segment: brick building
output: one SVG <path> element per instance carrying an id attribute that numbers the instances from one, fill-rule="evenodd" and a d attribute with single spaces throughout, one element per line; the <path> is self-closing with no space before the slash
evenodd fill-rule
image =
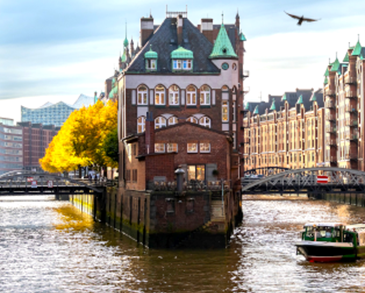
<path id="1" fill-rule="evenodd" d="M 364 103 L 365 78 L 364 71 L 364 63 L 365 49 L 358 40 L 355 46 L 349 47 L 342 62 L 340 63 L 336 55 L 336 60 L 328 65 L 325 74 L 324 86 L 326 121 L 325 134 L 327 142 L 325 152 L 325 158 L 326 166 L 335 166 L 343 168 L 350 168 L 365 171 L 364 156 L 365 156 L 364 143 L 364 130 L 363 126 L 365 122 Z"/>
<path id="2" fill-rule="evenodd" d="M 261 167 L 276 166 L 295 169 L 315 167 L 324 165 L 324 112 L 323 95 L 322 90 L 315 91 L 311 90 L 302 90 L 298 89 L 294 92 L 286 92 L 281 96 L 269 96 L 269 101 L 256 103 L 248 102 L 245 106 L 245 116 L 243 120 L 244 134 L 244 169 L 248 170 Z"/>
<path id="3" fill-rule="evenodd" d="M 60 128 L 53 125 L 32 124 L 31 122 L 18 122 L 18 126 L 22 127 L 22 139 L 23 161 L 23 169 L 28 170 L 33 170 L 40 171 L 42 170 L 39 163 L 39 159 L 44 158 L 45 152 L 53 138 L 58 132 Z"/>
<path id="4" fill-rule="evenodd" d="M 136 239 L 143 233 L 143 242 L 152 247 L 176 245 L 177 241 L 203 225 L 205 230 L 204 239 L 208 241 L 209 235 L 218 241 L 212 242 L 204 242 L 224 247 L 234 226 L 235 219 L 240 216 L 239 211 L 240 178 L 242 173 L 241 158 L 243 142 L 242 122 L 243 116 L 243 58 L 245 37 L 240 31 L 240 20 L 238 14 L 233 25 L 214 25 L 212 19 L 202 19 L 200 25 L 196 26 L 189 21 L 186 12 L 166 12 L 166 19 L 159 25 L 155 25 L 153 17 L 141 18 L 140 47 L 134 50 L 133 44 L 128 48 L 128 40 L 124 40 L 124 53 L 119 60 L 120 68 L 111 78 L 107 79 L 105 94 L 110 98 L 118 97 L 119 153 L 119 188 L 117 200 L 122 205 L 116 211 L 120 220 L 121 229 Z M 223 178 L 228 188 L 223 200 L 222 191 L 218 191 L 218 198 L 215 200 L 212 194 L 206 191 L 197 192 L 186 197 L 178 194 L 164 193 L 156 193 L 151 186 L 156 182 L 171 183 L 175 181 L 175 172 L 178 168 L 184 170 L 184 184 L 192 182 L 207 185 Z M 171 241 L 171 232 L 175 235 Z M 215 218 L 215 224 L 210 223 Z"/>

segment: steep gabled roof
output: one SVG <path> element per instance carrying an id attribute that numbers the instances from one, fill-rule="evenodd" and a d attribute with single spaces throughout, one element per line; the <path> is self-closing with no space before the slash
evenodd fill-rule
<path id="1" fill-rule="evenodd" d="M 209 57 L 210 58 L 214 59 L 225 58 L 238 58 L 236 53 L 235 52 L 229 37 L 226 30 L 225 26 L 222 24 L 217 37 L 215 41 L 214 46 L 212 52 Z"/>
<path id="2" fill-rule="evenodd" d="M 361 53 L 362 48 L 360 42 L 358 41 L 354 49 L 355 50 L 353 50 L 351 55 L 354 56 L 359 56 Z"/>
<path id="3" fill-rule="evenodd" d="M 157 65 L 157 70 L 149 73 L 150 74 L 168 74 L 172 73 L 171 52 L 177 49 L 180 45 L 184 48 L 193 52 L 193 72 L 188 72 L 184 74 L 208 73 L 217 74 L 221 72 L 208 57 L 212 53 L 213 46 L 207 38 L 186 18 L 184 18 L 183 25 L 182 43 L 178 44 L 176 23 L 175 25 L 172 18 L 166 18 L 163 22 L 154 32 L 148 41 L 136 56 L 126 70 L 126 74 L 131 73 L 144 73 L 146 72 L 144 55 L 150 48 L 151 43 L 154 51 L 158 54 Z"/>

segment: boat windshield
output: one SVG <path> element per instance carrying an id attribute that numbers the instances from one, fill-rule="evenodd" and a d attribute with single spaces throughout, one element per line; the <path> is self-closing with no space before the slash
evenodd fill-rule
<path id="1" fill-rule="evenodd" d="M 310 227 L 306 227 L 306 237 L 310 238 L 314 238 L 315 235 L 317 239 L 320 238 L 333 238 L 340 237 L 340 230 L 336 228 L 324 226 L 317 227 L 309 226 Z"/>

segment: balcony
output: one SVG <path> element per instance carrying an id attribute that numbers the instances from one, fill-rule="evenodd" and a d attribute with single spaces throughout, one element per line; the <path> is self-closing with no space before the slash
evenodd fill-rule
<path id="1" fill-rule="evenodd" d="M 345 122 L 345 126 L 356 127 L 357 127 L 358 123 L 357 119 L 346 119 Z"/>
<path id="2" fill-rule="evenodd" d="M 333 101 L 326 101 L 325 103 L 325 107 L 331 109 L 335 109 L 336 107 L 335 102 Z"/>
<path id="3" fill-rule="evenodd" d="M 351 76 L 347 75 L 349 76 L 345 76 L 345 83 L 348 84 L 356 84 L 356 78 L 355 76 Z"/>
<path id="4" fill-rule="evenodd" d="M 337 146 L 337 142 L 336 139 L 334 139 L 326 138 L 325 143 L 326 141 L 326 145 L 333 146 Z"/>
<path id="5" fill-rule="evenodd" d="M 355 91 L 346 91 L 345 93 L 345 97 L 350 99 L 355 98 L 353 99 L 357 98 L 357 95 Z"/>
<path id="6" fill-rule="evenodd" d="M 326 132 L 329 133 L 336 133 L 336 131 L 337 131 L 335 126 L 329 125 L 327 125 L 326 128 Z"/>
<path id="7" fill-rule="evenodd" d="M 358 155 L 356 154 L 346 154 L 345 157 L 346 161 L 347 160 L 357 161 L 358 159 Z"/>
<path id="8" fill-rule="evenodd" d="M 345 107 L 345 111 L 351 113 L 357 113 L 357 110 L 355 105 L 346 104 Z"/>
<path id="9" fill-rule="evenodd" d="M 335 121 L 336 119 L 336 118 L 335 114 L 326 114 L 325 116 L 327 121 Z"/>
<path id="10" fill-rule="evenodd" d="M 334 90 L 329 89 L 325 91 L 325 95 L 328 96 L 335 96 L 336 94 Z"/>

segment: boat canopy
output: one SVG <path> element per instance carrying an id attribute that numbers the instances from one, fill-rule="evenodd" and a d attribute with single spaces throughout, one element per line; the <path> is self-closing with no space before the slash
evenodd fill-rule
<path id="1" fill-rule="evenodd" d="M 315 224 L 311 223 L 313 224 L 305 224 L 304 227 L 336 227 L 345 226 L 345 224 L 337 223 L 333 224 L 335 223 L 321 223 Z M 365 224 L 364 227 L 365 229 Z"/>

